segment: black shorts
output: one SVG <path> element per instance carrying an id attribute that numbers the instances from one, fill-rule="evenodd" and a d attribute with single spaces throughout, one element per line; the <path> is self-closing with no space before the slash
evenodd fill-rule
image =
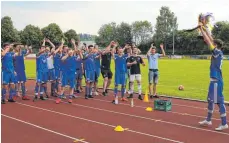
<path id="1" fill-rule="evenodd" d="M 112 74 L 111 70 L 109 70 L 101 69 L 101 73 L 103 77 L 104 78 L 108 77 L 108 79 L 112 79 L 113 73 Z"/>

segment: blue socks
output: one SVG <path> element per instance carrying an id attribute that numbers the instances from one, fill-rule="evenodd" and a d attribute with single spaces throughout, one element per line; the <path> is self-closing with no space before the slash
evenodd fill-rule
<path id="1" fill-rule="evenodd" d="M 121 94 L 122 98 L 124 97 L 125 93 L 125 86 L 122 86 L 121 90 Z"/>
<path id="2" fill-rule="evenodd" d="M 115 85 L 114 91 L 115 97 L 117 95 L 118 91 L 118 87 L 116 86 Z"/>
<path id="3" fill-rule="evenodd" d="M 39 90 L 39 86 L 40 85 L 36 84 L 35 89 L 35 94 L 37 97 Z"/>
<path id="4" fill-rule="evenodd" d="M 5 99 L 6 93 L 6 89 L 4 88 L 3 87 L 1 92 L 2 94 L 2 100 Z"/>
<path id="5" fill-rule="evenodd" d="M 13 99 L 13 96 L 17 94 L 16 93 L 15 89 L 13 89 L 11 88 L 9 92 L 9 99 Z"/>

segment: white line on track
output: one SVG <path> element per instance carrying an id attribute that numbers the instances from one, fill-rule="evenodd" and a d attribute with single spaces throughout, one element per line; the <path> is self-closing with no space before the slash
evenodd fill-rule
<path id="1" fill-rule="evenodd" d="M 215 130 L 210 130 L 198 127 L 195 127 L 191 126 L 178 123 L 166 121 L 155 119 L 147 117 L 135 115 L 126 113 L 120 112 L 109 110 L 104 109 L 95 107 L 87 106 L 85 105 L 72 103 L 72 105 L 77 106 L 83 107 L 95 110 L 103 111 L 111 113 L 123 115 L 137 118 L 148 120 L 164 123 L 178 126 L 194 129 L 202 131 L 210 132 L 214 133 L 221 134 L 229 136 L 229 133 L 214 131 Z M 62 101 L 62 103 L 68 104 L 70 103 L 66 102 Z M 56 101 L 53 99 L 47 99 L 49 100 Z M 26 103 L 25 105 L 27 106 Z"/>
<path id="2" fill-rule="evenodd" d="M 47 109 L 34 106 L 30 105 L 17 102 L 16 102 L 17 104 L 33 108 L 49 112 L 57 114 L 62 115 L 73 118 L 82 120 L 98 124 L 114 128 L 117 126 L 113 125 L 112 125 L 96 121 L 80 117 L 67 114 L 60 112 L 54 111 Z M 168 141 L 178 143 L 183 143 L 183 142 L 175 140 L 173 140 L 171 139 L 158 136 L 145 133 L 136 131 L 129 129 L 127 130 L 125 130 L 133 133 L 134 133 L 143 135 L 152 137 Z"/>
<path id="3" fill-rule="evenodd" d="M 86 143 L 90 143 L 89 142 L 83 141 L 80 139 L 66 135 L 52 130 L 39 126 L 25 121 L 12 117 L 4 114 L 1 114 L 2 116 L 10 119 L 15 120 L 22 123 L 35 127 L 40 129 L 43 130 L 56 134 L 70 139 L 74 140 L 78 142 Z"/>
<path id="4" fill-rule="evenodd" d="M 205 119 L 207 117 L 203 116 L 196 115 L 185 113 L 171 111 L 167 111 L 170 113 L 176 114 L 189 116 L 201 118 Z M 111 102 L 107 100 L 97 99 L 93 98 L 92 100 L 96 100 L 97 101 L 110 103 Z M 133 107 L 140 108 L 144 108 L 144 109 L 147 107 L 136 105 Z M 118 103 L 125 106 L 131 106 L 128 104 L 122 103 Z M 212 120 L 216 120 L 221 121 L 221 119 L 213 118 L 212 119 Z M 82 98 L 84 97 L 79 97 Z M 228 122 L 229 124 L 229 121 L 227 121 Z"/>

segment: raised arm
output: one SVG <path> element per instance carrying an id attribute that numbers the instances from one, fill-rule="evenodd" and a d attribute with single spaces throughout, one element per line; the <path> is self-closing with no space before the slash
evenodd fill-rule
<path id="1" fill-rule="evenodd" d="M 203 29 L 203 28 L 200 24 L 199 28 L 203 36 L 204 40 L 207 44 L 209 46 L 210 50 L 212 50 L 216 47 L 213 45 L 213 43 L 209 38 L 206 33 Z"/>
<path id="2" fill-rule="evenodd" d="M 45 42 L 46 42 L 44 37 L 43 41 L 42 46 L 45 46 Z"/>
<path id="3" fill-rule="evenodd" d="M 32 46 L 27 47 L 27 46 L 26 44 L 26 49 L 27 51 L 25 55 L 23 56 L 27 56 L 32 53 Z"/>
<path id="4" fill-rule="evenodd" d="M 150 56 L 151 50 L 152 52 L 153 43 L 152 43 L 150 48 L 147 53 L 147 56 Z"/>
<path id="5" fill-rule="evenodd" d="M 166 56 L 164 49 L 164 45 L 162 44 L 160 44 L 160 49 L 161 47 L 162 54 L 159 55 L 161 56 Z"/>
<path id="6" fill-rule="evenodd" d="M 74 39 L 71 39 L 71 42 L 74 48 L 74 52 L 77 52 L 78 50 L 78 46 L 76 44 Z"/>
<path id="7" fill-rule="evenodd" d="M 115 42 L 113 41 L 111 41 L 109 45 L 106 47 L 104 51 L 102 51 L 102 55 L 106 54 L 112 51 L 109 49 L 111 49 L 111 45 Z"/>
<path id="8" fill-rule="evenodd" d="M 1 56 L 5 56 L 5 54 L 9 52 L 10 48 L 5 48 L 7 49 L 3 50 L 2 49 Z"/>
<path id="9" fill-rule="evenodd" d="M 48 39 L 46 37 L 45 41 L 49 43 L 51 46 L 51 47 L 55 49 L 55 45 Z"/>

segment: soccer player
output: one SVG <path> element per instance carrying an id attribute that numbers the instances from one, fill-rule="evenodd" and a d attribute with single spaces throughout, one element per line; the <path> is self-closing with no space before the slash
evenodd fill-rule
<path id="1" fill-rule="evenodd" d="M 126 78 L 126 82 L 127 84 L 127 79 L 128 81 L 128 94 L 131 94 L 130 87 L 130 66 L 127 66 L 127 71 L 126 75 L 127 73 Z M 127 61 L 128 59 L 132 54 L 132 49 L 130 45 L 131 44 L 127 44 L 124 46 L 128 48 L 126 48 L 127 50 L 126 51 L 128 55 Z M 127 86 L 127 85 L 126 85 L 126 86 Z"/>
<path id="2" fill-rule="evenodd" d="M 138 57 L 138 48 L 135 47 L 133 50 L 133 55 L 128 58 L 127 61 L 127 66 L 131 67 L 130 68 L 130 96 L 127 98 L 133 98 L 134 86 L 134 81 L 137 80 L 138 88 L 138 99 L 143 100 L 141 94 L 142 90 L 141 92 L 141 74 L 140 65 L 141 63 L 144 67 L 145 65 L 145 64 L 143 60 L 139 55 Z"/>
<path id="3" fill-rule="evenodd" d="M 28 55 L 32 52 L 32 47 L 27 48 L 27 45 L 26 48 L 27 49 L 23 50 L 22 51 L 21 46 L 20 44 L 16 44 L 14 45 L 15 49 L 15 52 L 14 63 L 16 75 L 16 79 L 17 83 L 16 88 L 17 92 L 20 92 L 18 91 L 20 86 L 21 86 L 22 94 L 22 100 L 29 100 L 29 97 L 25 95 L 26 89 L 25 90 L 26 75 L 25 70 L 24 57 Z"/>
<path id="4" fill-rule="evenodd" d="M 1 52 L 2 64 L 2 82 L 3 86 L 1 90 L 2 96 L 1 104 L 5 104 L 5 99 L 6 93 L 8 86 L 10 87 L 9 92 L 9 97 L 8 102 L 15 102 L 14 97 L 16 94 L 15 88 L 16 78 L 15 80 L 16 73 L 14 69 L 13 60 L 15 53 L 10 51 L 11 45 L 7 43 L 6 43 L 4 44 L 3 45 L 3 51 Z"/>
<path id="5" fill-rule="evenodd" d="M 78 55 L 78 58 L 76 60 L 76 74 L 77 72 L 76 77 L 76 84 L 75 89 L 77 93 L 83 92 L 82 91 L 82 78 L 84 73 L 83 62 L 82 57 L 81 59 Z M 82 51 L 81 53 L 83 54 Z"/>
<path id="6" fill-rule="evenodd" d="M 223 89 L 223 85 L 222 68 L 223 54 L 222 49 L 223 43 L 220 39 L 212 40 L 208 37 L 209 35 L 208 36 L 200 23 L 199 28 L 203 36 L 205 42 L 206 42 L 210 49 L 212 53 L 210 69 L 210 82 L 209 87 L 207 101 L 208 99 L 208 112 L 206 120 L 199 122 L 200 125 L 212 125 L 212 124 L 211 120 L 214 108 L 214 104 L 216 104 L 219 106 L 219 110 L 221 119 L 221 124 L 214 130 L 220 131 L 228 128 L 228 127 L 226 119 L 226 108 L 224 102 Z"/>
<path id="7" fill-rule="evenodd" d="M 84 61 L 85 77 L 86 81 L 85 92 L 85 99 L 92 98 L 93 98 L 92 93 L 92 86 L 95 81 L 95 64 L 94 62 L 95 58 L 94 49 L 93 45 L 89 45 L 88 47 L 88 51 L 86 53 L 85 51 L 84 57 Z"/>
<path id="8" fill-rule="evenodd" d="M 35 94 L 34 101 L 38 99 L 38 96 L 37 98 L 39 91 L 40 93 L 40 98 L 41 100 L 45 100 L 45 98 L 43 97 L 45 85 L 48 79 L 48 73 L 47 60 L 47 56 L 45 46 L 45 40 L 44 38 L 43 42 L 42 46 L 41 46 L 37 55 L 36 56 L 36 73 L 37 71 L 36 75 L 36 79 Z"/>
<path id="9" fill-rule="evenodd" d="M 156 53 L 156 48 L 152 43 L 151 47 L 147 53 L 147 55 L 149 66 L 149 72 L 148 74 L 149 84 L 150 98 L 158 98 L 158 96 L 156 94 L 156 89 L 157 89 L 156 87 L 158 83 L 159 74 L 158 67 L 158 59 L 163 56 L 165 56 L 165 52 L 164 49 L 163 44 L 160 44 L 160 49 L 161 47 L 162 54 Z M 152 83 L 153 85 L 153 96 L 152 93 Z"/>
<path id="10" fill-rule="evenodd" d="M 65 63 L 63 61 L 62 63 L 62 59 L 60 63 L 60 77 L 62 82 L 63 78 L 63 72 L 68 69 L 65 68 L 67 68 Z M 61 60 L 64 56 L 68 54 L 68 51 L 69 49 L 67 45 L 64 45 L 62 51 L 61 49 Z M 66 98 L 64 94 L 61 94 L 61 98 L 64 99 Z M 59 91 L 62 91 L 63 90 L 61 86 L 61 90 Z"/>
<path id="11" fill-rule="evenodd" d="M 59 49 L 58 51 L 55 55 L 54 53 L 53 61 L 54 61 L 55 77 L 55 94 L 52 95 L 51 93 L 51 96 L 57 97 L 60 91 L 61 85 L 60 87 L 61 81 L 60 82 L 61 74 L 61 66 L 60 68 L 61 64 L 61 53 L 63 46 L 64 43 L 63 38 L 61 44 L 58 48 Z"/>
<path id="12" fill-rule="evenodd" d="M 113 46 L 114 42 L 112 41 L 106 48 L 103 52 L 102 50 L 101 57 L 101 73 L 104 79 L 103 84 L 103 96 L 107 96 L 108 91 L 107 90 L 109 87 L 110 86 L 113 74 L 110 67 L 111 63 L 112 54 L 111 47 Z"/>
<path id="13" fill-rule="evenodd" d="M 59 104 L 61 101 L 61 97 L 63 96 L 64 92 L 64 87 L 68 85 L 70 86 L 70 92 L 68 102 L 71 103 L 72 103 L 72 99 L 73 97 L 75 84 L 76 74 L 76 61 L 77 57 L 75 56 L 74 55 L 75 51 L 82 59 L 82 55 L 78 49 L 75 43 L 75 40 L 73 39 L 71 39 L 71 43 L 73 44 L 74 48 L 74 50 L 70 49 L 68 50 L 68 54 L 67 54 L 61 59 L 65 66 L 64 70 L 63 71 L 63 77 L 61 83 L 62 89 L 59 98 L 56 99 L 56 104 Z"/>
<path id="14" fill-rule="evenodd" d="M 94 95 L 98 96 L 96 95 L 98 95 L 98 91 L 97 87 L 98 83 L 98 79 L 100 75 L 101 70 L 100 69 L 100 59 L 101 57 L 100 52 L 98 48 L 98 45 L 95 45 L 94 48 L 95 60 L 94 58 L 95 62 L 95 75 L 94 90 Z"/>
<path id="15" fill-rule="evenodd" d="M 57 53 L 58 51 L 59 53 L 60 46 L 59 48 L 55 50 L 55 46 L 50 40 L 46 38 L 46 40 L 44 40 L 50 44 L 52 48 L 50 52 L 50 48 L 48 47 L 46 47 L 47 57 L 48 74 L 48 81 L 52 82 L 51 83 L 51 96 L 54 96 L 55 92 L 55 86 L 56 82 L 55 84 L 56 80 L 55 82 L 56 78 L 55 74 L 54 61 L 54 57 Z M 46 84 L 45 91 L 47 99 L 49 97 L 47 93 L 47 86 Z M 58 56 L 57 54 L 57 56 L 56 59 Z M 61 45 L 62 47 L 62 44 Z"/>
<path id="16" fill-rule="evenodd" d="M 115 54 L 115 49 L 114 47 L 113 50 L 112 54 L 115 61 L 115 80 L 114 97 L 114 101 L 113 99 L 112 103 L 117 104 L 118 104 L 118 95 L 117 97 L 118 91 L 118 85 L 121 85 L 121 99 L 122 101 L 126 101 L 128 100 L 124 98 L 126 82 L 126 75 L 127 67 L 126 60 L 128 56 L 128 54 L 124 54 L 123 51 L 125 50 L 125 46 L 123 49 L 119 47 L 117 51 L 118 54 Z M 114 44 L 114 45 L 116 48 L 117 44 Z"/>

